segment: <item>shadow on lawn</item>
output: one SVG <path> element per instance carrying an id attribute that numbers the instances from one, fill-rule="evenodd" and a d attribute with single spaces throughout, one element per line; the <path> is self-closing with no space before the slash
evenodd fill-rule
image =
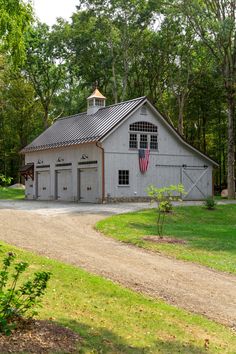
<path id="1" fill-rule="evenodd" d="M 191 344 L 183 342 L 183 343 L 174 340 L 168 341 L 157 340 L 150 346 L 144 347 L 140 347 L 129 345 L 125 340 L 125 339 L 117 335 L 111 331 L 105 328 L 98 328 L 89 326 L 83 323 L 78 322 L 74 320 L 62 319 L 60 321 L 61 324 L 70 328 L 74 331 L 78 333 L 82 338 L 80 345 L 78 349 L 80 353 L 87 352 L 100 353 L 104 354 L 119 353 L 125 353 L 146 354 L 150 353 L 159 352 L 159 351 L 164 354 L 172 354 L 176 353 L 187 354 L 206 354 L 204 347 L 197 347 Z"/>
<path id="2" fill-rule="evenodd" d="M 187 225 L 175 225 L 175 230 L 173 230 L 172 225 L 164 225 L 164 234 L 181 239 L 186 240 L 189 246 L 191 247 L 208 251 L 222 251 L 230 253 L 235 254 L 236 248 L 236 234 L 235 227 L 229 227 L 225 230 L 222 225 L 212 225 L 212 229 L 209 229 L 209 225 L 201 226 L 201 230 L 199 232 L 199 224 Z M 142 237 L 148 235 L 157 235 L 157 228 L 155 223 L 151 224 L 147 224 L 135 222 L 131 222 L 126 225 L 133 230 L 137 230 L 138 234 L 137 236 L 142 242 Z M 142 235 L 139 235 L 141 231 Z"/>

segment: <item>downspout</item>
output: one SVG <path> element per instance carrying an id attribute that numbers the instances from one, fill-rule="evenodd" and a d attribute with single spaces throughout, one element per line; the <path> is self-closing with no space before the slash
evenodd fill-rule
<path id="1" fill-rule="evenodd" d="M 96 142 L 96 146 L 101 149 L 102 153 L 102 203 L 104 203 L 105 199 L 105 164 L 104 153 L 104 149 L 101 144 L 100 142 Z"/>

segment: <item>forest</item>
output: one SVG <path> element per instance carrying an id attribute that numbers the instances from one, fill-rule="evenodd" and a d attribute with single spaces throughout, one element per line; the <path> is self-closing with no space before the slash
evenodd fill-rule
<path id="1" fill-rule="evenodd" d="M 78 0 L 78 5 L 69 22 L 59 18 L 54 26 L 50 27 L 36 19 L 31 2 L 20 0 L 0 0 L 0 149 L 0 174 L 13 177 L 15 182 L 20 181 L 19 170 L 25 159 L 20 150 L 60 117 L 74 114 L 86 110 L 86 100 L 97 81 L 100 90 L 107 98 L 107 105 L 145 95 L 188 142 L 218 162 L 220 167 L 215 171 L 214 181 L 216 192 L 228 186 L 229 197 L 235 197 L 235 156 L 236 50 L 236 1 L 230 0 Z"/>

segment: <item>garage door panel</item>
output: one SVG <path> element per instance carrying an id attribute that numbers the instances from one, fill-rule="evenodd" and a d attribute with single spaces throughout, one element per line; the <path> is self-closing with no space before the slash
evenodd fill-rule
<path id="1" fill-rule="evenodd" d="M 79 186 L 80 194 L 79 198 L 81 202 L 96 203 L 98 202 L 98 175 L 97 168 L 88 168 L 86 169 L 80 169 L 79 172 Z"/>
<path id="2" fill-rule="evenodd" d="M 42 172 L 37 172 L 37 177 L 36 175 L 37 183 L 37 199 L 42 200 L 49 200 L 50 198 L 50 171 L 40 171 Z"/>
<path id="3" fill-rule="evenodd" d="M 56 199 L 66 200 L 70 201 L 73 200 L 73 192 L 72 175 L 72 171 L 70 170 L 58 170 L 60 171 L 56 171 Z"/>

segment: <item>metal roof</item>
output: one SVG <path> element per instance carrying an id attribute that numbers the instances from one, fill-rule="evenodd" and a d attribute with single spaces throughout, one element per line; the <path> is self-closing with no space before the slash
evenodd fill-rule
<path id="1" fill-rule="evenodd" d="M 59 119 L 51 126 L 40 135 L 30 144 L 21 150 L 22 153 L 34 151 L 50 149 L 52 148 L 68 146 L 91 142 L 97 142 L 119 123 L 146 99 L 146 96 L 142 97 L 101 108 L 93 115 L 87 115 L 87 112 Z"/>

